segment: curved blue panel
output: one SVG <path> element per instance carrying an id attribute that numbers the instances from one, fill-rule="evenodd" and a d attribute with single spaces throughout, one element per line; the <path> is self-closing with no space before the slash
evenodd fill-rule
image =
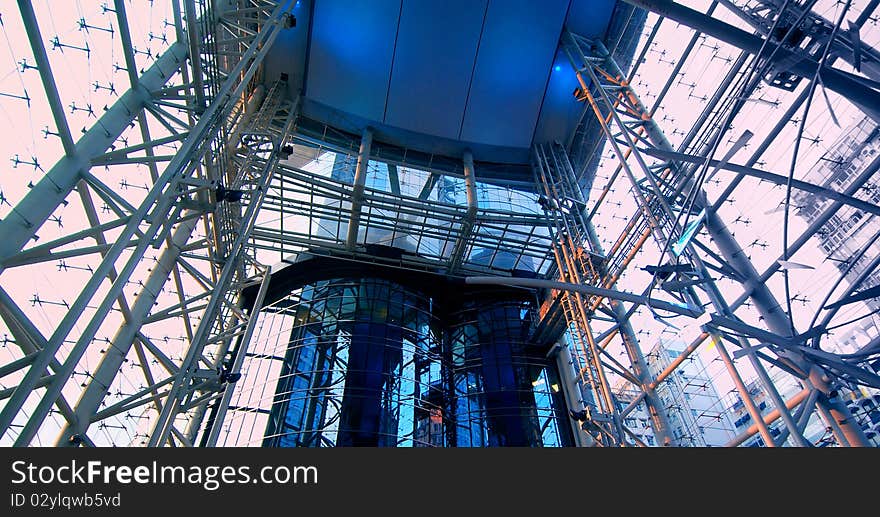
<path id="1" fill-rule="evenodd" d="M 569 30 L 585 37 L 592 38 L 596 37 L 600 38 L 604 37 L 615 4 L 615 0 L 571 0 L 571 5 L 568 16 L 565 23 Z"/>
<path id="2" fill-rule="evenodd" d="M 313 99 L 367 119 L 383 121 L 390 73 L 401 5 L 401 0 L 322 0 L 315 3 L 311 32 L 311 44 L 306 94 Z"/>
<path id="3" fill-rule="evenodd" d="M 575 72 L 564 52 L 560 49 L 557 53 L 550 76 L 534 138 L 534 143 L 545 143 L 560 140 L 563 144 L 567 144 L 564 139 L 575 130 L 584 107 L 584 103 L 577 101 L 573 93 L 579 86 Z"/>
<path id="4" fill-rule="evenodd" d="M 321 0 L 314 2 L 310 25 L 307 16 L 299 16 L 308 28 L 309 47 L 303 109 L 308 116 L 343 130 L 358 133 L 368 125 L 376 130 L 374 137 L 391 144 L 424 152 L 455 156 L 470 148 L 477 160 L 501 163 L 526 163 L 532 142 L 566 141 L 576 126 L 582 107 L 571 96 L 576 84 L 570 66 L 557 51 L 563 25 L 587 37 L 604 37 L 616 1 L 612 0 Z M 286 71 L 294 88 L 303 74 L 299 37 L 279 40 L 267 59 L 269 77 Z"/>
<path id="5" fill-rule="evenodd" d="M 307 0 L 297 0 L 292 11 L 297 20 L 297 27 L 289 30 L 280 31 L 264 61 L 266 78 L 278 78 L 282 72 L 288 74 L 288 92 L 293 95 L 303 88 L 305 79 L 309 31 L 308 30 L 311 23 L 311 2 Z"/>
<path id="6" fill-rule="evenodd" d="M 455 139 L 459 136 L 465 103 L 488 0 L 449 0 L 445 2 L 426 2 L 422 0 L 404 0 L 384 123 L 413 131 Z"/>
<path id="7" fill-rule="evenodd" d="M 528 148 L 531 142 L 562 27 L 570 0 L 546 0 L 539 2 L 531 0 L 491 0 L 477 56 L 477 61 L 460 136 L 461 140 Z"/>

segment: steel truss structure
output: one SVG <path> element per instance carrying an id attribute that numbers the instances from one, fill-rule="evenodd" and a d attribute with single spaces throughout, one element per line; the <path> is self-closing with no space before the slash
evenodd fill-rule
<path id="1" fill-rule="evenodd" d="M 268 82 L 263 62 L 280 32 L 292 28 L 292 0 L 172 1 L 174 41 L 139 74 L 124 0 L 112 2 L 130 87 L 75 141 L 31 1 L 17 1 L 21 16 L 64 155 L 0 220 L 0 316 L 11 338 L 0 366 L 0 435 L 5 444 L 222 446 L 232 415 L 264 411 L 271 400 L 244 405 L 238 392 L 257 381 L 246 373 L 266 355 L 250 351 L 274 264 L 321 254 L 358 262 L 376 262 L 377 245 L 407 250 L 393 259 L 393 267 L 444 272 L 470 283 L 520 286 L 534 290 L 542 316 L 533 333 L 534 341 L 553 343 L 579 445 L 646 446 L 626 421 L 636 408 L 644 406 L 658 445 L 684 446 L 658 390 L 700 348 L 712 347 L 754 424 L 727 443 L 734 447 L 759 434 L 767 446 L 811 446 L 804 428 L 820 418 L 838 446 L 866 446 L 869 440 L 839 393 L 860 385 L 880 390 L 880 376 L 870 367 L 880 354 L 879 338 L 850 355 L 826 350 L 835 309 L 805 329 L 796 328 L 788 279 L 793 257 L 840 209 L 858 210 L 872 218 L 880 212 L 867 186 L 880 166 L 877 156 L 844 188 L 810 182 L 758 167 L 765 153 L 801 110 L 817 102 L 816 88 L 829 88 L 880 122 L 880 52 L 860 43 L 859 29 L 870 20 L 878 2 L 872 0 L 844 27 L 849 2 L 833 22 L 812 11 L 815 1 L 714 1 L 708 15 L 665 0 L 625 0 L 662 16 L 641 44 L 633 69 L 623 71 L 605 44 L 565 31 L 560 42 L 581 86 L 574 92 L 603 138 L 596 148 L 613 171 L 589 192 L 585 173 L 570 160 L 571 145 L 544 143 L 533 148 L 534 185 L 478 182 L 472 154 L 428 162 L 376 144 L 369 128 L 358 138 L 304 117 L 284 79 Z M 799 237 L 785 240 L 780 257 L 762 271 L 751 260 L 721 216 L 723 206 L 751 177 L 828 200 Z M 654 117 L 692 52 L 710 38 L 738 49 L 723 78 L 675 147 Z M 48 335 L 6 281 L 66 261 L 83 265 L 84 280 Z M 695 29 L 651 109 L 642 101 L 633 80 L 665 18 Z M 739 113 L 756 100 L 764 82 L 790 92 L 790 104 L 743 164 L 732 163 L 754 135 L 745 130 L 715 158 Z M 698 326 L 696 338 L 660 372 L 652 373 L 635 314 L 647 310 L 660 327 Z M 81 219 L 48 242 L 38 240 L 41 229 L 69 203 L 83 208 Z M 598 214 L 622 209 L 611 205 L 614 192 L 627 192 L 631 210 L 618 232 L 597 226 Z M 147 171 L 143 189 L 114 189 L 113 171 L 135 165 Z M 348 155 L 356 164 L 352 181 L 331 176 L 316 163 Z M 754 27 L 751 33 L 709 16 L 719 3 Z M 745 362 L 774 409 L 762 414 L 743 368 Z M 798 382 L 800 391 L 785 399 L 770 368 Z M 647 274 L 638 293 L 621 282 L 640 265 Z M 637 394 L 622 404 L 615 381 L 626 382 Z M 387 174 L 387 188 L 367 182 L 378 166 Z M 731 177 L 719 194 L 706 186 L 719 174 Z M 506 206 L 479 201 L 489 191 L 506 196 Z M 834 297 L 841 302 L 863 289 L 856 281 Z M 767 286 L 784 276 L 785 298 Z M 436 194 L 442 190 L 464 192 L 460 202 Z M 831 68 L 838 59 L 851 64 L 856 73 Z M 533 270 L 535 279 L 513 276 L 521 269 Z M 869 253 L 873 238 L 853 261 Z M 805 112 L 795 146 L 801 142 Z"/>

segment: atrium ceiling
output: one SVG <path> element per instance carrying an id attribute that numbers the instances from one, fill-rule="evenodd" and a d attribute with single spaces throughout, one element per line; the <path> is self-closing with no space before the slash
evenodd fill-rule
<path id="1" fill-rule="evenodd" d="M 314 3 L 301 1 L 296 9 L 298 26 L 307 26 L 308 31 L 290 31 L 279 39 L 267 59 L 269 75 L 287 73 L 293 89 L 302 88 L 304 115 L 355 134 L 370 126 L 379 140 L 405 148 L 449 156 L 460 156 L 466 148 L 472 150 L 477 161 L 518 164 L 527 163 L 532 144 L 567 139 L 575 128 L 584 107 L 571 94 L 578 85 L 574 74 L 558 43 L 564 27 L 587 37 L 603 37 L 608 26 L 614 2 L 607 0 L 547 0 L 540 2 L 521 0 L 382 0 L 353 2 L 333 0 Z"/>

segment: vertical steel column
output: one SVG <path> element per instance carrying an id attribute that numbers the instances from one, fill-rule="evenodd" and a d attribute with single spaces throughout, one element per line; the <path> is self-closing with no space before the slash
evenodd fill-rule
<path id="1" fill-rule="evenodd" d="M 546 211 L 551 215 L 556 232 L 551 232 L 554 242 L 552 250 L 561 279 L 575 285 L 588 285 L 594 278 L 593 271 L 584 271 L 584 264 L 578 258 L 578 252 L 582 253 L 585 242 L 582 225 L 575 222 L 563 206 L 567 200 L 576 201 L 567 194 L 568 185 L 562 177 L 558 160 L 554 159 L 552 164 L 542 145 L 533 149 L 536 184 L 542 187 L 548 201 Z M 576 291 L 561 293 L 567 323 L 576 330 L 575 337 L 579 344 L 584 357 L 585 364 L 579 373 L 583 378 L 585 371 L 589 378 L 589 382 L 598 399 L 598 407 L 612 426 L 616 435 L 606 429 L 602 430 L 619 445 L 624 444 L 624 433 L 615 399 L 603 367 L 598 346 L 594 338 L 589 324 L 590 312 L 587 308 L 588 298 Z M 599 419 L 588 414 L 588 421 Z"/>
<path id="2" fill-rule="evenodd" d="M 198 26 L 194 0 L 184 0 L 184 15 L 186 19 L 186 33 L 193 76 L 195 99 L 195 110 L 197 114 L 201 114 L 205 109 L 205 91 L 201 56 L 199 50 L 200 43 Z"/>
<path id="3" fill-rule="evenodd" d="M 246 329 L 239 341 L 238 347 L 234 352 L 234 358 L 233 363 L 229 370 L 232 375 L 239 374 L 259 317 L 271 278 L 271 267 L 267 267 L 265 271 L 247 323 Z M 215 447 L 218 439 L 227 410 L 234 390 L 227 385 L 222 397 L 218 402 L 214 412 L 211 416 L 205 433 L 204 445 L 208 447 Z"/>
<path id="4" fill-rule="evenodd" d="M 714 210 L 707 210 L 706 228 L 722 255 L 745 279 L 743 285 L 752 298 L 756 307 L 765 319 L 769 330 L 781 335 L 792 335 L 788 317 L 767 287 L 758 277 L 757 271 Z M 840 401 L 827 401 L 832 415 L 840 422 L 840 427 L 847 436 L 847 440 L 852 444 L 866 443 L 866 438 L 858 426 L 851 425 L 853 421 L 851 413 Z M 647 123 L 649 138 L 658 148 L 671 151 L 671 146 L 652 118 Z M 796 362 L 804 366 L 805 371 L 809 371 L 811 384 L 826 393 L 831 391 L 824 377 L 816 367 L 807 365 L 802 359 Z M 769 391 L 795 439 L 797 439 L 796 425 L 790 414 L 780 405 L 784 403 L 771 385 Z M 766 374 L 761 367 L 757 372 L 762 376 Z"/>
<path id="5" fill-rule="evenodd" d="M 806 445 L 802 435 L 798 432 L 796 423 L 788 411 L 765 370 L 754 353 L 749 352 L 748 355 L 768 394 L 780 412 L 794 439 L 800 445 Z M 672 151 L 672 147 L 655 121 L 649 116 L 641 116 L 649 142 L 663 150 Z M 599 72 L 618 78 L 625 76 L 600 42 L 591 43 L 597 50 L 603 63 L 611 69 Z M 724 299 L 712 281 L 707 281 L 705 285 L 711 302 L 721 314 L 727 314 L 731 312 Z M 638 98 L 628 85 L 624 85 L 625 91 L 620 95 L 626 95 L 632 108 L 642 113 L 648 113 Z M 576 38 L 569 34 L 571 40 L 582 56 L 586 69 L 595 83 L 600 78 L 592 69 L 594 65 L 578 45 Z M 699 256 L 690 251 L 688 255 L 703 278 L 710 278 Z M 672 179 L 673 186 L 678 183 L 677 193 L 693 182 L 693 177 L 680 175 Z M 587 96 L 594 104 L 594 109 L 607 134 L 611 136 L 590 92 L 586 91 Z M 648 176 L 651 172 L 640 158 L 639 162 Z M 639 154 L 631 141 L 629 146 L 638 158 Z M 603 97 L 607 101 L 601 84 L 597 84 Z M 612 142 L 619 157 L 623 160 L 623 155 Z M 663 203 L 664 209 L 669 212 L 668 204 Z M 743 342 L 744 348 L 749 349 L 747 343 Z M 634 183 L 634 188 L 638 189 L 639 185 Z M 638 196 L 643 203 L 643 196 Z M 616 114 L 612 113 L 618 123 Z M 582 72 L 577 70 L 578 76 Z M 658 191 L 658 196 L 663 195 Z M 671 167 L 676 168 L 675 163 Z"/>
<path id="6" fill-rule="evenodd" d="M 350 251 L 355 249 L 359 231 L 361 214 L 364 197 L 364 193 L 370 153 L 372 141 L 372 130 L 369 128 L 365 128 L 362 135 L 356 166 L 351 197 L 351 213 L 349 225 L 347 230 L 346 247 Z"/>
<path id="7" fill-rule="evenodd" d="M 665 446 L 676 445 L 670 431 L 671 427 L 666 410 L 656 392 L 651 386 L 651 376 L 636 334 L 619 300 L 609 298 L 609 303 L 613 316 L 617 322 L 619 332 L 631 365 L 632 370 L 640 384 L 640 388 L 645 395 L 645 403 L 657 443 Z M 585 235 L 592 249 L 599 254 L 604 255 L 600 240 L 591 221 L 587 219 L 581 219 Z M 586 209 L 586 200 L 576 181 L 569 181 L 569 190 L 574 193 L 581 206 L 578 211 Z M 567 155 L 563 152 L 563 162 L 567 171 L 566 177 L 570 180 L 574 179 L 574 170 Z M 616 286 L 616 281 L 609 284 L 603 284 L 602 287 L 613 290 Z"/>
<path id="8" fill-rule="evenodd" d="M 563 338 L 554 346 L 555 352 L 554 358 L 555 358 L 564 397 L 569 408 L 580 408 L 585 406 L 582 394 L 584 388 L 577 377 L 574 374 L 574 362 L 568 345 Z M 580 427 L 577 420 L 568 417 L 574 438 L 576 447 L 590 447 L 595 445 L 595 441 Z"/>
<path id="9" fill-rule="evenodd" d="M 473 157 L 471 151 L 468 150 L 463 153 L 463 163 L 465 184 L 467 203 L 467 211 L 461 224 L 461 231 L 450 258 L 448 270 L 451 273 L 456 272 L 464 259 L 464 256 L 475 225 L 478 207 Z"/>

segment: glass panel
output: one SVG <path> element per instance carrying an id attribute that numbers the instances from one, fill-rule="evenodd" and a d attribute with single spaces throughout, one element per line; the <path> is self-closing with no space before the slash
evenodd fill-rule
<path id="1" fill-rule="evenodd" d="M 456 301 L 439 303 L 427 295 L 380 278 L 324 280 L 293 291 L 289 296 L 273 305 L 272 311 L 295 315 L 266 430 L 263 446 L 302 447 L 350 446 L 476 447 L 493 446 L 569 446 L 572 442 L 565 403 L 553 361 L 546 360 L 546 350 L 530 343 L 532 304 L 500 298 L 497 294 L 483 295 L 456 292 Z"/>

